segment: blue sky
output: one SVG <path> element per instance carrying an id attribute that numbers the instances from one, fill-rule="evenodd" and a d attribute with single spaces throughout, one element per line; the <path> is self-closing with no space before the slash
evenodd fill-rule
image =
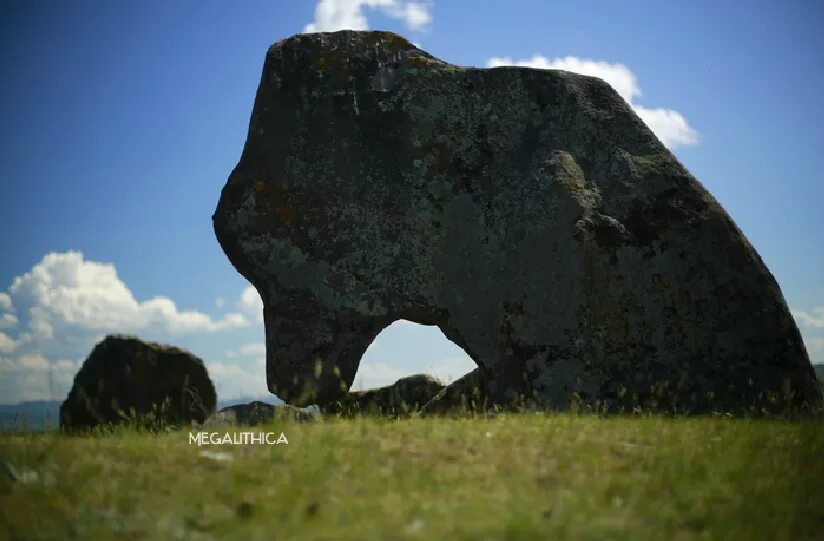
<path id="1" fill-rule="evenodd" d="M 3 2 L 0 6 L 0 322 L 0 403 L 65 396 L 74 373 L 96 340 L 118 330 L 186 347 L 204 359 L 222 398 L 266 392 L 259 300 L 228 262 L 214 238 L 210 218 L 224 182 L 240 155 L 265 52 L 272 42 L 306 30 L 383 29 L 399 32 L 437 57 L 456 64 L 483 67 L 502 63 L 568 69 L 603 77 L 619 91 L 688 168 L 717 197 L 752 242 L 780 283 L 815 362 L 824 362 L 824 221 L 822 217 L 824 156 L 824 39 L 820 30 L 824 9 L 822 2 L 616 2 L 335 0 L 244 2 Z M 382 333 L 367 352 L 355 385 L 364 387 L 388 383 L 400 376 L 426 370 L 454 380 L 473 364 L 435 329 L 398 322 Z"/>

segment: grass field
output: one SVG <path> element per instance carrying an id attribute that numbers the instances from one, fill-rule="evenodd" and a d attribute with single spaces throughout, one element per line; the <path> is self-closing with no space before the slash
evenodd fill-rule
<path id="1" fill-rule="evenodd" d="M 716 418 L 610 417 L 564 414 L 508 414 L 492 419 L 416 418 L 392 421 L 369 418 L 307 422 L 277 421 L 265 427 L 209 429 L 220 432 L 267 431 L 286 434 L 288 445 L 190 445 L 188 429 L 154 434 L 127 428 L 89 436 L 71 436 L 54 433 L 3 433 L 0 438 L 0 539 L 182 539 L 295 540 L 444 539 L 683 540 L 696 539 L 789 540 L 824 539 L 824 425 L 819 421 L 777 421 Z"/>

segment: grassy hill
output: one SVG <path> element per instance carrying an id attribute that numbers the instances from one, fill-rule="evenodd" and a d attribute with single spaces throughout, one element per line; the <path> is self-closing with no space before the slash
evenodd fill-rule
<path id="1" fill-rule="evenodd" d="M 555 539 L 578 540 L 625 539 L 794 539 L 821 539 L 824 528 L 824 427 L 819 420 L 781 421 L 722 418 L 611 417 L 531 414 L 509 414 L 493 418 L 379 420 L 367 418 L 299 423 L 282 420 L 254 431 L 285 432 L 289 445 L 190 445 L 188 430 L 154 434 L 126 429 L 84 437 L 47 433 L 0 433 L 0 539 L 147 539 L 412 540 Z"/>

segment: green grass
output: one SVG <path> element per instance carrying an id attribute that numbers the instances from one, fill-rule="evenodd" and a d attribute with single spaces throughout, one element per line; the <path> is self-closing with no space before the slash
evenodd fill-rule
<path id="1" fill-rule="evenodd" d="M 126 428 L 89 436 L 5 432 L 0 438 L 0 539 L 175 539 L 304 540 L 437 539 L 689 540 L 694 539 L 799 540 L 824 538 L 824 424 L 817 420 L 783 421 L 716 418 L 608 417 L 585 415 L 508 414 L 494 419 L 415 418 L 393 421 L 363 418 L 302 423 L 278 421 L 263 429 L 287 434 L 288 446 L 189 446 L 187 430 L 155 434 Z M 263 430 L 228 428 L 218 431 Z"/>

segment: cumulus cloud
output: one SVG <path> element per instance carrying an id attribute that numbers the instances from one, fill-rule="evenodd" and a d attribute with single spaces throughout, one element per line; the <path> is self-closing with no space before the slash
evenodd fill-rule
<path id="1" fill-rule="evenodd" d="M 824 336 L 814 336 L 807 332 L 802 332 L 802 336 L 810 359 L 813 364 L 824 364 Z"/>
<path id="2" fill-rule="evenodd" d="M 388 363 L 368 360 L 363 360 L 359 367 L 354 381 L 352 386 L 352 390 L 361 390 L 390 385 L 402 377 L 410 375 L 409 373 Z"/>
<path id="3" fill-rule="evenodd" d="M 465 356 L 446 358 L 434 364 L 430 368 L 429 373 L 447 383 L 453 382 L 469 372 L 477 368 L 477 364 L 467 355 Z"/>
<path id="4" fill-rule="evenodd" d="M 50 363 L 43 355 L 35 354 L 27 354 L 15 358 L 5 357 L 0 357 L 0 396 L 4 396 L 4 402 L 9 398 L 14 401 L 33 400 L 51 400 L 64 398 L 80 365 L 80 360 L 61 359 Z"/>
<path id="5" fill-rule="evenodd" d="M 179 334 L 193 332 L 211 332 L 249 325 L 243 314 L 231 313 L 216 321 L 202 312 L 179 309 L 169 297 L 158 296 L 139 302 L 118 275 L 114 265 L 85 260 L 81 252 L 49 253 L 28 272 L 15 278 L 8 292 L 20 310 L 28 312 L 29 325 L 37 338 L 51 339 L 55 332 L 73 328 L 97 332 L 159 330 L 164 334 Z"/>
<path id="6" fill-rule="evenodd" d="M 690 126 L 685 117 L 675 110 L 659 108 L 652 109 L 641 106 L 636 101 L 642 94 L 640 86 L 634 74 L 626 65 L 578 58 L 573 56 L 561 57 L 551 59 L 540 55 L 534 55 L 531 59 L 515 60 L 509 57 L 494 57 L 488 60 L 487 67 L 510 66 L 521 66 L 542 69 L 558 69 L 601 78 L 616 90 L 622 98 L 630 104 L 639 116 L 665 145 L 672 148 L 699 144 L 699 133 Z"/>
<path id="7" fill-rule="evenodd" d="M 226 352 L 226 357 L 231 361 L 207 363 L 207 368 L 215 384 L 218 396 L 228 398 L 272 396 L 266 385 L 266 347 L 264 342 L 245 343 L 238 348 Z"/>
<path id="8" fill-rule="evenodd" d="M 207 369 L 215 384 L 217 395 L 221 397 L 243 397 L 270 396 L 266 383 L 265 361 L 260 358 L 250 363 L 237 363 L 215 362 L 207 363 Z"/>
<path id="9" fill-rule="evenodd" d="M 250 358 L 265 359 L 266 351 L 266 345 L 262 342 L 254 342 L 245 344 L 236 349 L 225 351 L 226 357 L 233 359 L 241 357 Z"/>
<path id="10" fill-rule="evenodd" d="M 14 312 L 14 309 L 10 295 L 6 293 L 0 292 L 0 329 L 8 329 L 17 325 L 18 319 Z M 3 351 L 2 347 L 3 339 L 0 337 L 0 352 Z"/>
<path id="11" fill-rule="evenodd" d="M 352 30 L 369 30 L 369 25 L 364 9 L 375 10 L 390 18 L 403 21 L 408 29 L 416 31 L 426 28 L 432 22 L 431 7 L 431 2 L 420 2 L 404 0 L 320 0 L 315 9 L 315 20 L 304 27 L 304 32 L 327 32 L 347 29 Z"/>
<path id="12" fill-rule="evenodd" d="M 815 352 L 824 352 L 824 338 L 813 338 L 805 342 L 810 351 Z"/>
<path id="13" fill-rule="evenodd" d="M 13 351 L 16 347 L 16 341 L 7 335 L 0 331 L 0 353 L 9 353 Z"/>
<path id="14" fill-rule="evenodd" d="M 824 328 L 824 306 L 820 306 L 812 309 L 810 312 L 798 310 L 793 310 L 792 314 L 795 318 L 799 326 L 810 328 Z"/>
<path id="15" fill-rule="evenodd" d="M 699 143 L 699 136 L 697 131 L 690 127 L 685 117 L 678 112 L 673 110 L 660 108 L 652 109 L 633 104 L 633 107 L 638 115 L 665 145 L 671 148 L 682 146 L 692 146 Z"/>
<path id="16" fill-rule="evenodd" d="M 110 333 L 134 333 L 153 340 L 164 340 L 177 336 L 217 332 L 251 326 L 253 321 L 241 312 L 228 313 L 217 319 L 200 311 L 180 309 L 169 297 L 157 296 L 139 301 L 118 275 L 115 265 L 87 260 L 82 253 L 72 251 L 63 253 L 49 253 L 27 272 L 15 278 L 7 291 L 0 294 L 0 329 L 0 354 L 4 355 L 4 368 L 9 392 L 3 395 L 3 401 L 15 400 L 48 395 L 47 386 L 52 385 L 62 393 L 67 392 L 72 378 L 46 379 L 34 363 L 38 358 L 48 365 L 49 369 L 58 375 L 72 367 L 61 361 L 51 362 L 54 358 L 85 357 L 94 344 Z M 15 334 L 7 330 L 17 327 Z"/>
<path id="17" fill-rule="evenodd" d="M 824 336 L 820 336 L 824 328 L 824 306 L 817 306 L 808 311 L 802 310 L 792 310 L 791 312 L 797 322 L 810 358 L 813 363 L 824 363 Z"/>
<path id="18" fill-rule="evenodd" d="M 0 329 L 7 329 L 16 326 L 18 322 L 17 316 L 9 312 L 4 314 L 0 315 Z"/>
<path id="19" fill-rule="evenodd" d="M 7 293 L 0 292 L 0 312 L 9 312 L 13 311 L 13 307 L 12 303 L 11 298 Z"/>
<path id="20" fill-rule="evenodd" d="M 265 357 L 266 353 L 266 345 L 261 342 L 259 343 L 254 343 L 246 344 L 240 347 L 238 351 L 240 355 L 251 357 Z"/>
<path id="21" fill-rule="evenodd" d="M 259 294 L 255 288 L 250 285 L 243 290 L 238 303 L 238 307 L 243 314 L 258 322 L 263 322 L 263 303 Z"/>

